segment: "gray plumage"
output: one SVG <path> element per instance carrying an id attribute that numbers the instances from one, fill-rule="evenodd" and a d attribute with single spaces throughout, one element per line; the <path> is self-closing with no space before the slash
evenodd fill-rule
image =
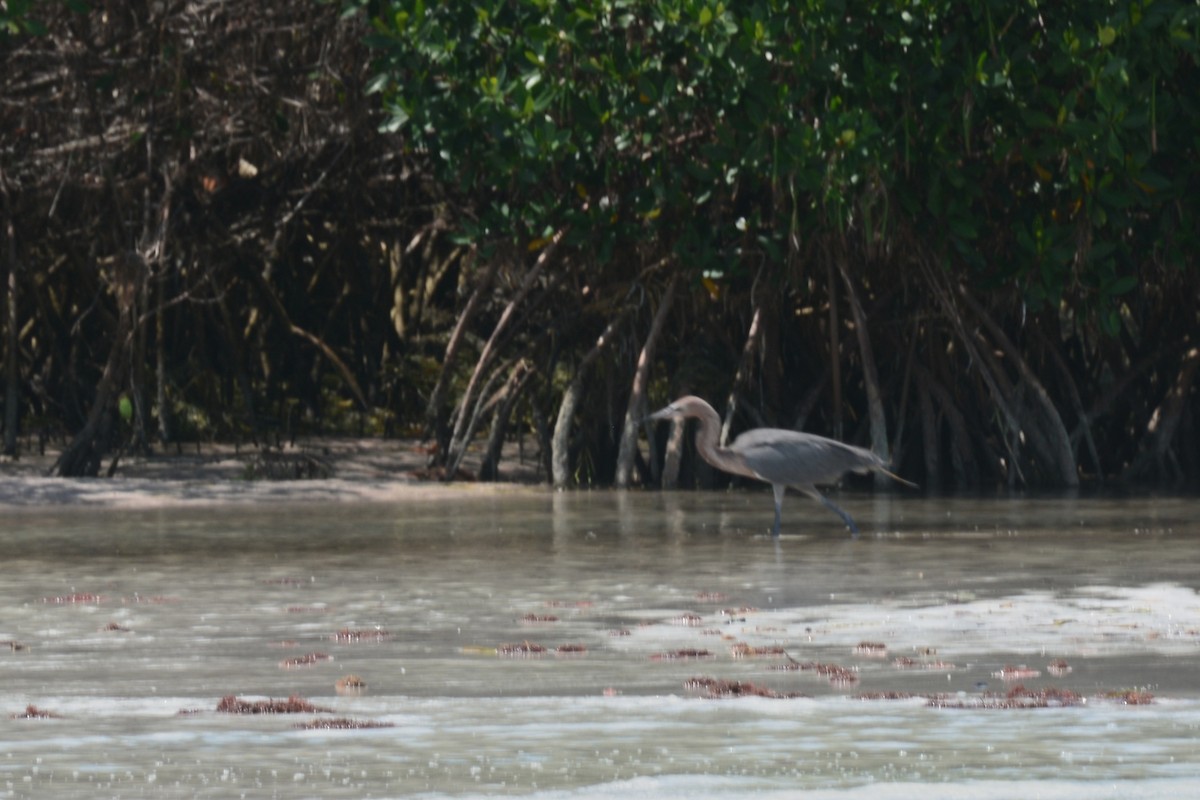
<path id="1" fill-rule="evenodd" d="M 699 424 L 695 439 L 697 451 L 708 463 L 721 470 L 772 484 L 775 502 L 775 517 L 771 535 L 779 536 L 782 500 L 788 485 L 825 505 L 840 516 L 853 533 L 859 532 L 851 516 L 817 490 L 816 485 L 834 483 L 847 471 L 865 474 L 875 470 L 908 485 L 914 485 L 888 471 L 882 459 L 871 451 L 812 434 L 782 429 L 760 428 L 743 433 L 728 447 L 719 447 L 720 420 L 715 410 L 701 398 L 687 395 L 649 416 L 650 420 L 696 418 Z"/>

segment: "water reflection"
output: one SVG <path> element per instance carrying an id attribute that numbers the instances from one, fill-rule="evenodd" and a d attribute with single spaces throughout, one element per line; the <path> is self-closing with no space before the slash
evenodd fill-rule
<path id="1" fill-rule="evenodd" d="M 984 797 L 1031 793 L 1028 780 L 1051 781 L 1064 796 L 1089 796 L 1098 781 L 1123 781 L 1131 796 L 1194 792 L 1200 722 L 1200 604 L 1195 501 L 1180 499 L 919 499 L 887 495 L 841 498 L 865 531 L 854 540 L 816 503 L 789 497 L 782 540 L 765 537 L 772 517 L 768 493 L 516 492 L 469 491 L 388 504 L 300 503 L 202 509 L 24 511 L 6 518 L 0 541 L 4 701 L 0 713 L 0 795 L 151 796 L 320 794 L 335 797 L 543 793 L 726 796 L 797 789 L 868 795 L 890 780 L 933 796 L 945 786 Z M 1089 701 L 1078 707 L 1027 711 L 930 709 L 923 696 L 977 697 L 1009 690 L 997 671 L 1021 663 L 1040 673 L 1027 687 L 1068 687 Z M 344 717 L 394 725 L 372 731 L 301 731 L 285 716 L 242 717 L 215 713 L 220 697 L 303 697 Z M 699 674 L 813 698 L 704 700 L 683 687 Z M 836 686 L 815 671 L 778 670 L 788 659 L 850 668 L 858 681 Z M 1156 704 L 1131 708 L 1105 696 L 1137 687 L 1156 695 Z M 360 697 L 336 696 L 333 682 L 349 673 L 362 676 L 369 689 Z M 500 657 L 497 647 L 528 642 L 547 648 L 541 657 Z M 788 656 L 737 657 L 734 645 L 783 649 Z M 62 719 L 12 719 L 31 703 Z M 332 658 L 283 669 L 289 659 L 319 652 Z M 338 631 L 380 631 L 386 635 L 339 642 Z M 1061 657 L 1072 672 L 1053 677 L 1046 665 Z M 860 649 L 864 642 L 884 645 L 884 658 Z M 708 658 L 671 658 L 672 653 L 704 650 Z M 906 700 L 853 699 L 914 694 Z"/>

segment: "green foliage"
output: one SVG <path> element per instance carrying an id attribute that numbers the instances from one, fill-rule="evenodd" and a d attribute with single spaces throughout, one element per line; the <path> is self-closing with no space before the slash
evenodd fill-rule
<path id="1" fill-rule="evenodd" d="M 457 3 L 393 0 L 368 3 L 379 70 L 371 84 L 388 109 L 387 129 L 403 131 L 410 148 L 434 159 L 441 179 L 477 201 L 461 233 L 466 239 L 534 241 L 565 225 L 606 254 L 618 243 L 654 237 L 695 270 L 722 274 L 750 252 L 779 265 L 788 236 L 857 234 L 869 241 L 888 240 L 904 225 L 984 286 L 1013 285 L 1035 306 L 1079 301 L 1112 330 L 1114 302 L 1137 285 L 1140 260 L 1149 248 L 1166 262 L 1181 265 L 1196 242 L 1192 202 L 1180 203 L 1195 183 L 1198 5 L 1180 0 L 1142 0 L 1129 4 L 1082 0 L 1047 7 L 1035 2 L 819 2 L 672 0 L 561 4 L 532 0 Z"/>

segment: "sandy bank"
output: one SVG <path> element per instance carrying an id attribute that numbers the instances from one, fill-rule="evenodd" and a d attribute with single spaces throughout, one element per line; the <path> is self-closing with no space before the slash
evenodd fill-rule
<path id="1" fill-rule="evenodd" d="M 46 477 L 61 449 L 48 447 L 45 453 L 25 453 L 20 458 L 0 461 L 0 512 L 66 506 L 140 508 L 208 504 L 282 502 L 389 501 L 417 495 L 436 496 L 472 491 L 512 491 L 518 487 L 537 486 L 543 479 L 536 452 L 525 449 L 524 458 L 515 444 L 506 447 L 499 483 L 443 482 L 432 478 L 425 469 L 427 457 L 417 442 L 406 440 L 323 438 L 305 440 L 271 453 L 283 465 L 311 462 L 327 469 L 329 477 L 292 480 L 252 479 L 260 455 L 257 449 L 225 444 L 156 448 L 150 455 L 122 457 L 113 478 L 66 479 Z M 463 466 L 469 476 L 477 474 L 482 454 L 476 449 L 469 452 Z"/>

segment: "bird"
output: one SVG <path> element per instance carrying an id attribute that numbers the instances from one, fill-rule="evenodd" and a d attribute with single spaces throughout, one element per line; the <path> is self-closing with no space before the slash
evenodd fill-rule
<path id="1" fill-rule="evenodd" d="M 651 421 L 697 419 L 699 424 L 695 437 L 696 448 L 701 457 L 711 465 L 723 471 L 769 483 L 773 487 L 775 516 L 771 536 L 780 536 L 782 502 L 786 488 L 790 486 L 816 500 L 839 515 L 854 535 L 858 534 L 858 528 L 851 516 L 816 488 L 816 484 L 834 483 L 848 470 L 860 474 L 879 472 L 903 484 L 917 488 L 914 484 L 890 472 L 881 458 L 872 451 L 813 434 L 777 428 L 760 428 L 741 433 L 729 447 L 719 447 L 718 440 L 721 423 L 717 413 L 710 404 L 701 398 L 691 395 L 682 397 L 646 418 Z"/>

